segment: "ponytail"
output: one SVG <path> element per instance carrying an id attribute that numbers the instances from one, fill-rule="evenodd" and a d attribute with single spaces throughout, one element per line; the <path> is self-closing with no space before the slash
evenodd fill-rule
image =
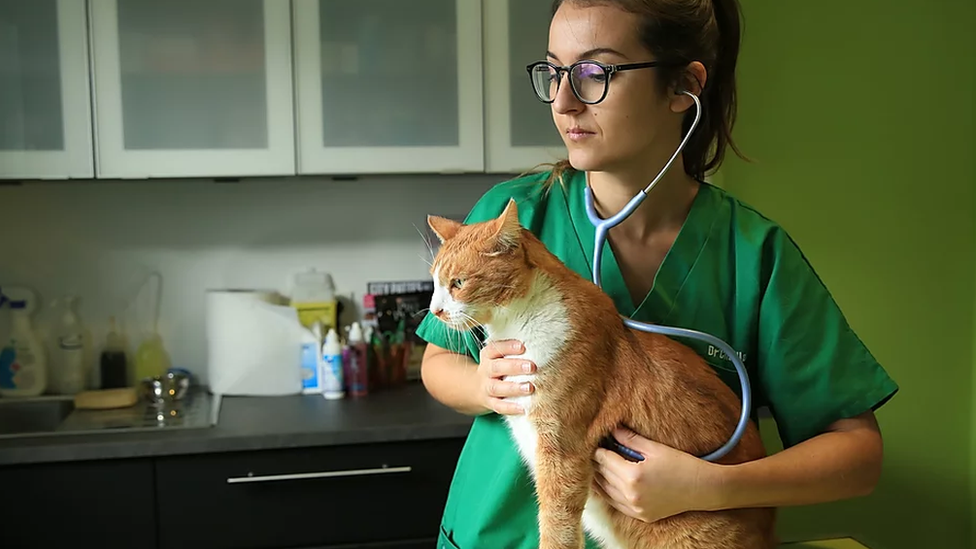
<path id="1" fill-rule="evenodd" d="M 708 76 L 702 95 L 703 119 L 697 133 L 689 142 L 689 152 L 685 154 L 685 171 L 692 177 L 703 179 L 707 173 L 717 169 L 724 159 L 725 151 L 729 146 L 741 158 L 745 158 L 733 140 L 732 131 L 737 113 L 736 66 L 741 43 L 740 12 L 737 0 L 708 0 L 711 4 L 717 35 L 713 51 L 711 66 L 707 66 Z M 684 131 L 688 130 L 695 113 L 690 113 L 683 126 Z"/>

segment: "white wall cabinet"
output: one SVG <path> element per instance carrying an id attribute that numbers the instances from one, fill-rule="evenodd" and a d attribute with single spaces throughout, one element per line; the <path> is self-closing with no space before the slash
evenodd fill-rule
<path id="1" fill-rule="evenodd" d="M 525 67 L 531 62 L 546 59 L 551 0 L 484 0 L 484 11 L 486 163 L 486 171 L 519 173 L 533 168 L 541 163 L 551 163 L 566 157 L 567 151 L 552 119 L 550 106 L 539 101 L 532 90 Z"/>
<path id="2" fill-rule="evenodd" d="M 142 178 L 283 176 L 299 174 L 452 173 L 465 172 L 517 173 L 565 157 L 565 149 L 552 121 L 549 107 L 534 98 L 524 66 L 545 56 L 551 0 L 30 0 L 0 0 L 0 179 L 67 178 L 137 179 Z"/>
<path id="3" fill-rule="evenodd" d="M 483 171 L 481 0 L 368 0 L 294 0 L 294 18 L 299 145 L 298 171 L 303 174 L 330 173 L 386 173 Z"/>
<path id="4" fill-rule="evenodd" d="M 76 0 L 0 0 L 0 177 L 15 179 L 45 179 L 90 178 L 94 177 L 86 14 L 84 2 Z"/>
<path id="5" fill-rule="evenodd" d="M 91 16 L 98 177 L 111 178 L 287 175 L 295 173 L 294 120 L 292 90 L 290 3 L 282 0 L 89 0 Z"/>

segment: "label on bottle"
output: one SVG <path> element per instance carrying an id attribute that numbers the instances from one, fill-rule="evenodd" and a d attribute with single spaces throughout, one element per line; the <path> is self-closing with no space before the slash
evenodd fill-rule
<path id="1" fill-rule="evenodd" d="M 320 389 L 319 383 L 318 360 L 318 345 L 314 343 L 306 343 L 302 345 L 301 365 L 302 363 L 302 377 L 303 389 L 312 390 Z"/>
<path id="2" fill-rule="evenodd" d="M 16 362 L 16 350 L 11 346 L 5 346 L 0 352 L 0 388 L 5 389 L 12 389 L 17 388 L 13 381 L 19 366 Z"/>
<path id="3" fill-rule="evenodd" d="M 35 357 L 28 345 L 20 345 L 14 340 L 0 351 L 0 389 L 14 389 L 30 387 L 35 383 L 36 373 L 33 367 L 24 367 L 23 364 L 33 364 Z"/>
<path id="4" fill-rule="evenodd" d="M 340 355 L 323 355 L 323 374 L 320 380 L 322 391 L 325 392 L 338 393 L 344 391 L 343 382 L 342 361 Z"/>
<path id="5" fill-rule="evenodd" d="M 83 348 L 83 340 L 82 335 L 74 334 L 69 336 L 63 336 L 58 339 L 59 347 L 63 350 L 79 350 Z"/>
<path id="6" fill-rule="evenodd" d="M 358 353 L 356 349 L 351 349 L 348 354 L 350 378 L 349 382 L 350 392 L 355 396 L 365 395 L 368 391 L 367 384 L 367 373 Z"/>

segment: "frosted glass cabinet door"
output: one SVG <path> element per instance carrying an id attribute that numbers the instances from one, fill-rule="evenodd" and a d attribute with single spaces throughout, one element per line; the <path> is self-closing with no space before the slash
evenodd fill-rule
<path id="1" fill-rule="evenodd" d="M 363 173 L 483 171 L 481 0 L 294 0 L 300 173 Z"/>
<path id="2" fill-rule="evenodd" d="M 41 179 L 90 178 L 94 177 L 88 69 L 87 24 L 84 2 L 76 0 L 0 0 L 0 179 Z"/>
<path id="3" fill-rule="evenodd" d="M 485 76 L 486 172 L 518 173 L 542 164 L 566 158 L 567 152 L 552 119 L 550 106 L 539 101 L 533 92 L 525 67 L 532 62 L 546 59 L 551 0 L 486 0 L 484 4 L 485 38 Z"/>
<path id="4" fill-rule="evenodd" d="M 90 0 L 93 38 L 94 93 L 96 106 L 97 172 L 102 178 L 252 176 L 295 174 L 289 2 L 278 0 Z"/>

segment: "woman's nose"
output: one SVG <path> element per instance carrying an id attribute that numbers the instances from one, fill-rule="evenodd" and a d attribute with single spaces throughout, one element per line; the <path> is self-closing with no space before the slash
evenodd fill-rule
<path id="1" fill-rule="evenodd" d="M 564 114 L 578 112 L 585 106 L 575 95 L 572 90 L 568 74 L 560 74 L 560 80 L 552 106 L 553 110 L 559 114 Z"/>

